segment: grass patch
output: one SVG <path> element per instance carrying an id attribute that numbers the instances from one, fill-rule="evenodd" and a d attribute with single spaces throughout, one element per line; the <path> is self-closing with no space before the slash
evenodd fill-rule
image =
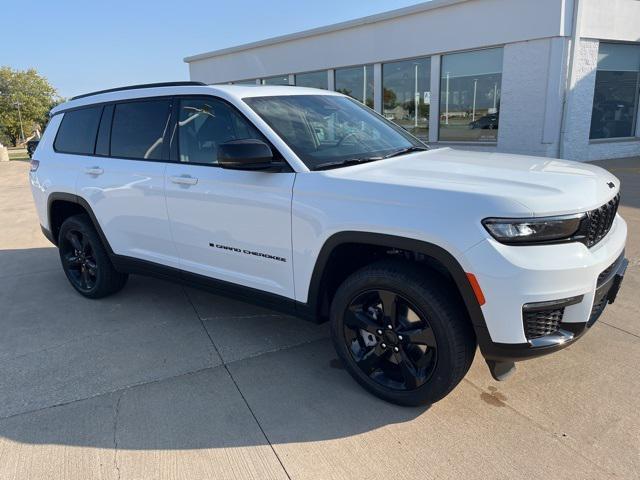
<path id="1" fill-rule="evenodd" d="M 19 149 L 8 149 L 9 159 L 11 161 L 30 161 L 29 157 L 25 148 L 21 148 Z"/>

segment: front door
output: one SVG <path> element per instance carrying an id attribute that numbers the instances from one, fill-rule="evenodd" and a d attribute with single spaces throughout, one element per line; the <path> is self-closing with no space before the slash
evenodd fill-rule
<path id="1" fill-rule="evenodd" d="M 177 146 L 178 162 L 168 164 L 166 171 L 166 197 L 171 229 L 180 259 L 182 270 L 288 297 L 293 298 L 293 273 L 291 261 L 291 200 L 295 173 L 227 170 L 217 166 L 217 146 L 226 141 L 251 138 L 266 141 L 262 134 L 233 106 L 222 100 L 212 97 L 182 98 L 177 104 L 177 122 L 173 139 Z"/>

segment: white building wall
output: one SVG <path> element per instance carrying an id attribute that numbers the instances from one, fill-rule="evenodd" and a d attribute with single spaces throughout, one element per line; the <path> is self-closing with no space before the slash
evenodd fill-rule
<path id="1" fill-rule="evenodd" d="M 581 161 L 623 157 L 640 155 L 640 138 L 630 140 L 626 139 L 601 140 L 591 141 L 589 139 L 597 68 L 599 41 L 594 39 L 588 39 L 582 38 L 576 48 L 574 64 L 575 85 L 568 95 L 562 156 L 568 159 Z"/>
<path id="2" fill-rule="evenodd" d="M 640 42 L 640 1 L 636 0 L 581 0 L 583 4 L 581 36 L 587 38 L 633 42 Z"/>
<path id="3" fill-rule="evenodd" d="M 335 25 L 190 57 L 185 59 L 189 64 L 191 80 L 216 83 L 366 64 L 374 64 L 375 106 L 379 112 L 382 107 L 381 62 L 428 56 L 432 57 L 432 115 L 429 138 L 434 146 L 438 146 L 438 110 L 439 60 L 441 54 L 504 45 L 504 57 L 501 93 L 500 125 L 497 144 L 455 144 L 456 148 L 530 154 L 584 160 L 640 155 L 640 138 L 608 141 L 589 141 L 599 40 L 610 41 L 640 42 L 640 0 L 580 0 L 578 38 L 574 59 L 569 58 L 576 0 L 435 0 L 427 3 Z M 572 65 L 571 80 L 567 74 Z"/>
<path id="4" fill-rule="evenodd" d="M 525 40 L 563 35 L 566 27 L 565 0 L 435 0 L 428 3 L 406 8 L 394 13 L 377 15 L 338 25 L 295 34 L 188 58 L 191 79 L 208 83 L 221 83 L 237 80 L 396 60 L 459 50 L 473 49 Z"/>
<path id="5" fill-rule="evenodd" d="M 557 72 L 562 67 L 561 58 L 552 57 L 552 38 L 514 43 L 505 46 L 504 51 L 502 82 L 502 91 L 500 103 L 500 121 L 498 135 L 498 149 L 502 152 L 528 154 L 547 156 L 556 156 L 558 147 L 557 137 L 550 143 L 544 143 L 545 122 L 547 118 L 547 88 L 551 72 Z M 548 121 L 559 125 L 561 109 L 553 109 L 549 114 Z"/>

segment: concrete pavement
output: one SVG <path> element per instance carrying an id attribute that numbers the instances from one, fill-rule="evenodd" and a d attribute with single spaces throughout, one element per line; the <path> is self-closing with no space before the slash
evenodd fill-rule
<path id="1" fill-rule="evenodd" d="M 27 184 L 27 163 L 19 162 L 0 163 L 0 479 L 245 479 L 338 479 L 581 478 L 640 478 L 640 299 L 640 160 L 606 163 L 624 182 L 622 213 L 630 225 L 629 270 L 618 300 L 582 340 L 559 354 L 519 364 L 516 376 L 504 383 L 493 382 L 479 354 L 466 378 L 450 396 L 428 409 L 395 407 L 367 394 L 343 371 L 329 342 L 326 324 L 319 326 L 204 292 L 149 278 L 133 276 L 124 291 L 98 302 L 83 299 L 70 288 L 60 268 L 56 251 L 41 235 Z"/>

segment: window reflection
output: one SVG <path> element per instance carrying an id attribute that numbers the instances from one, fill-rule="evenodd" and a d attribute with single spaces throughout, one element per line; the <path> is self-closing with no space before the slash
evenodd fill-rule
<path id="1" fill-rule="evenodd" d="M 312 72 L 297 74 L 295 76 L 295 85 L 304 87 L 324 89 L 328 89 L 328 76 L 327 71 L 315 71 L 317 72 Z"/>
<path id="2" fill-rule="evenodd" d="M 394 122 L 421 139 L 428 140 L 429 117 L 431 100 L 430 77 L 431 63 L 429 58 L 416 59 L 382 64 L 383 100 L 383 113 L 386 118 Z"/>
<path id="3" fill-rule="evenodd" d="M 503 52 L 502 48 L 491 49 L 445 55 L 442 57 L 440 95 L 440 126 L 439 139 L 443 141 L 496 141 L 499 122 L 500 98 Z"/>
<path id="4" fill-rule="evenodd" d="M 289 80 L 288 75 L 282 75 L 278 76 L 274 76 L 261 79 L 261 84 L 264 85 L 289 85 Z"/>
<path id="5" fill-rule="evenodd" d="M 252 80 L 246 80 L 230 82 L 233 85 L 256 85 L 256 80 L 254 79 L 250 79 Z"/>
<path id="6" fill-rule="evenodd" d="M 251 123 L 242 116 L 232 107 L 220 100 L 212 98 L 190 100 L 184 99 L 180 101 L 178 124 L 178 141 L 180 162 L 188 163 L 209 164 L 217 164 L 218 146 L 230 141 L 246 139 L 258 139 L 264 141 L 264 138 Z"/>
<path id="7" fill-rule="evenodd" d="M 373 65 L 364 65 L 362 66 L 335 69 L 335 90 L 351 97 L 365 104 L 371 108 L 374 108 L 374 90 Z"/>
<path id="8" fill-rule="evenodd" d="M 614 44 L 600 43 L 599 54 L 591 122 L 590 139 L 631 137 L 635 135 L 637 117 L 638 99 L 640 88 L 640 45 Z"/>

